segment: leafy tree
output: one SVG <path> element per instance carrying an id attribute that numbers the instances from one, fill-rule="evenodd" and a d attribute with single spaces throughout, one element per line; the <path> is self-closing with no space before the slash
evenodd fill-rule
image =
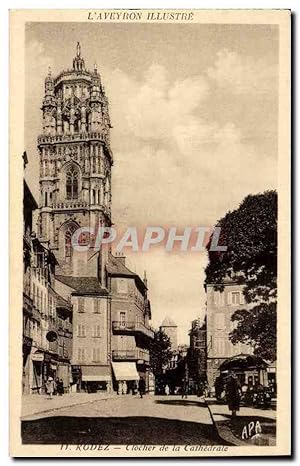
<path id="1" fill-rule="evenodd" d="M 243 309 L 235 312 L 232 317 L 232 321 L 236 322 L 237 326 L 230 334 L 231 341 L 235 344 L 239 342 L 250 344 L 254 347 L 254 353 L 270 360 L 276 359 L 276 320 L 277 276 L 277 195 L 276 191 L 267 191 L 261 194 L 247 196 L 235 211 L 227 213 L 216 225 L 221 228 L 219 245 L 227 246 L 227 252 L 209 251 L 211 240 L 208 244 L 209 263 L 206 269 L 206 283 L 214 284 L 215 290 L 224 291 L 224 281 L 232 280 L 244 285 L 243 292 L 247 303 L 253 303 L 250 310 Z"/>
<path id="2" fill-rule="evenodd" d="M 170 361 L 172 356 L 171 345 L 170 339 L 164 331 L 159 330 L 154 333 L 154 338 L 151 343 L 150 348 L 150 366 L 154 375 L 162 374 L 165 367 Z"/>

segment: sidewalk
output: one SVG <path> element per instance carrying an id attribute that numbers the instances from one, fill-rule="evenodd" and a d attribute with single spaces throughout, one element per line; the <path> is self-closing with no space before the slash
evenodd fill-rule
<path id="1" fill-rule="evenodd" d="M 229 442 L 239 446 L 249 446 L 249 444 L 258 445 L 276 445 L 276 410 L 270 409 L 261 409 L 250 407 L 240 407 L 240 409 L 235 420 L 231 420 L 231 414 L 228 409 L 227 405 L 217 403 L 216 399 L 206 399 L 207 404 L 213 421 L 220 437 Z"/>
<path id="2" fill-rule="evenodd" d="M 106 400 L 115 397 L 115 394 L 101 393 L 73 393 L 65 394 L 62 396 L 55 396 L 51 399 L 47 399 L 47 395 L 23 395 L 22 400 L 22 413 L 21 415 L 22 419 L 34 416 L 40 414 L 57 410 L 62 408 L 80 405 L 82 404 L 89 403 L 101 400 Z"/>

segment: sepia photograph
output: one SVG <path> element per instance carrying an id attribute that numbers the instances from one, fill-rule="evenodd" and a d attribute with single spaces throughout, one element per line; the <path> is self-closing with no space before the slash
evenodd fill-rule
<path id="1" fill-rule="evenodd" d="M 21 10 L 11 12 L 11 208 L 12 214 L 11 273 L 11 456 L 265 456 L 290 454 L 290 148 L 290 11 L 286 10 L 75 10 Z"/>

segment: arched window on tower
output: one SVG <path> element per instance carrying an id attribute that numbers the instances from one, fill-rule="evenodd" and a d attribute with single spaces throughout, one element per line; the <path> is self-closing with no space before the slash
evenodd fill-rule
<path id="1" fill-rule="evenodd" d="M 72 253 L 73 249 L 72 242 L 72 237 L 75 231 L 77 230 L 78 226 L 72 222 L 68 224 L 64 234 L 64 242 L 65 256 L 66 262 L 70 263 L 72 258 Z"/>
<path id="2" fill-rule="evenodd" d="M 78 197 L 78 170 L 73 166 L 71 167 L 70 167 L 66 174 L 66 195 L 67 199 L 77 199 Z"/>
<path id="3" fill-rule="evenodd" d="M 66 259 L 70 259 L 72 254 L 72 245 L 71 241 L 72 237 L 72 232 L 69 230 L 67 230 L 65 234 L 65 257 Z"/>

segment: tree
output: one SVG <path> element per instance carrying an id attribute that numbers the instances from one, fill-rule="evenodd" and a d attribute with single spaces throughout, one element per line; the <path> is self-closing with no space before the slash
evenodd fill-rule
<path id="1" fill-rule="evenodd" d="M 162 374 L 165 367 L 170 361 L 172 356 L 171 343 L 169 338 L 164 331 L 160 330 L 154 332 L 154 338 L 151 343 L 150 348 L 150 366 L 154 375 L 156 376 Z"/>
<path id="2" fill-rule="evenodd" d="M 224 281 L 232 280 L 244 285 L 243 291 L 246 302 L 252 304 L 248 310 L 242 309 L 235 312 L 232 317 L 232 321 L 236 322 L 236 327 L 230 334 L 231 341 L 235 344 L 239 342 L 250 344 L 254 347 L 254 353 L 270 360 L 276 359 L 276 320 L 277 276 L 277 195 L 276 191 L 267 191 L 261 194 L 247 196 L 235 211 L 227 213 L 216 225 L 221 228 L 219 244 L 227 247 L 227 252 L 209 251 L 211 241 L 207 245 L 209 261 L 206 271 L 206 283 L 214 284 L 215 290 L 224 291 Z"/>

